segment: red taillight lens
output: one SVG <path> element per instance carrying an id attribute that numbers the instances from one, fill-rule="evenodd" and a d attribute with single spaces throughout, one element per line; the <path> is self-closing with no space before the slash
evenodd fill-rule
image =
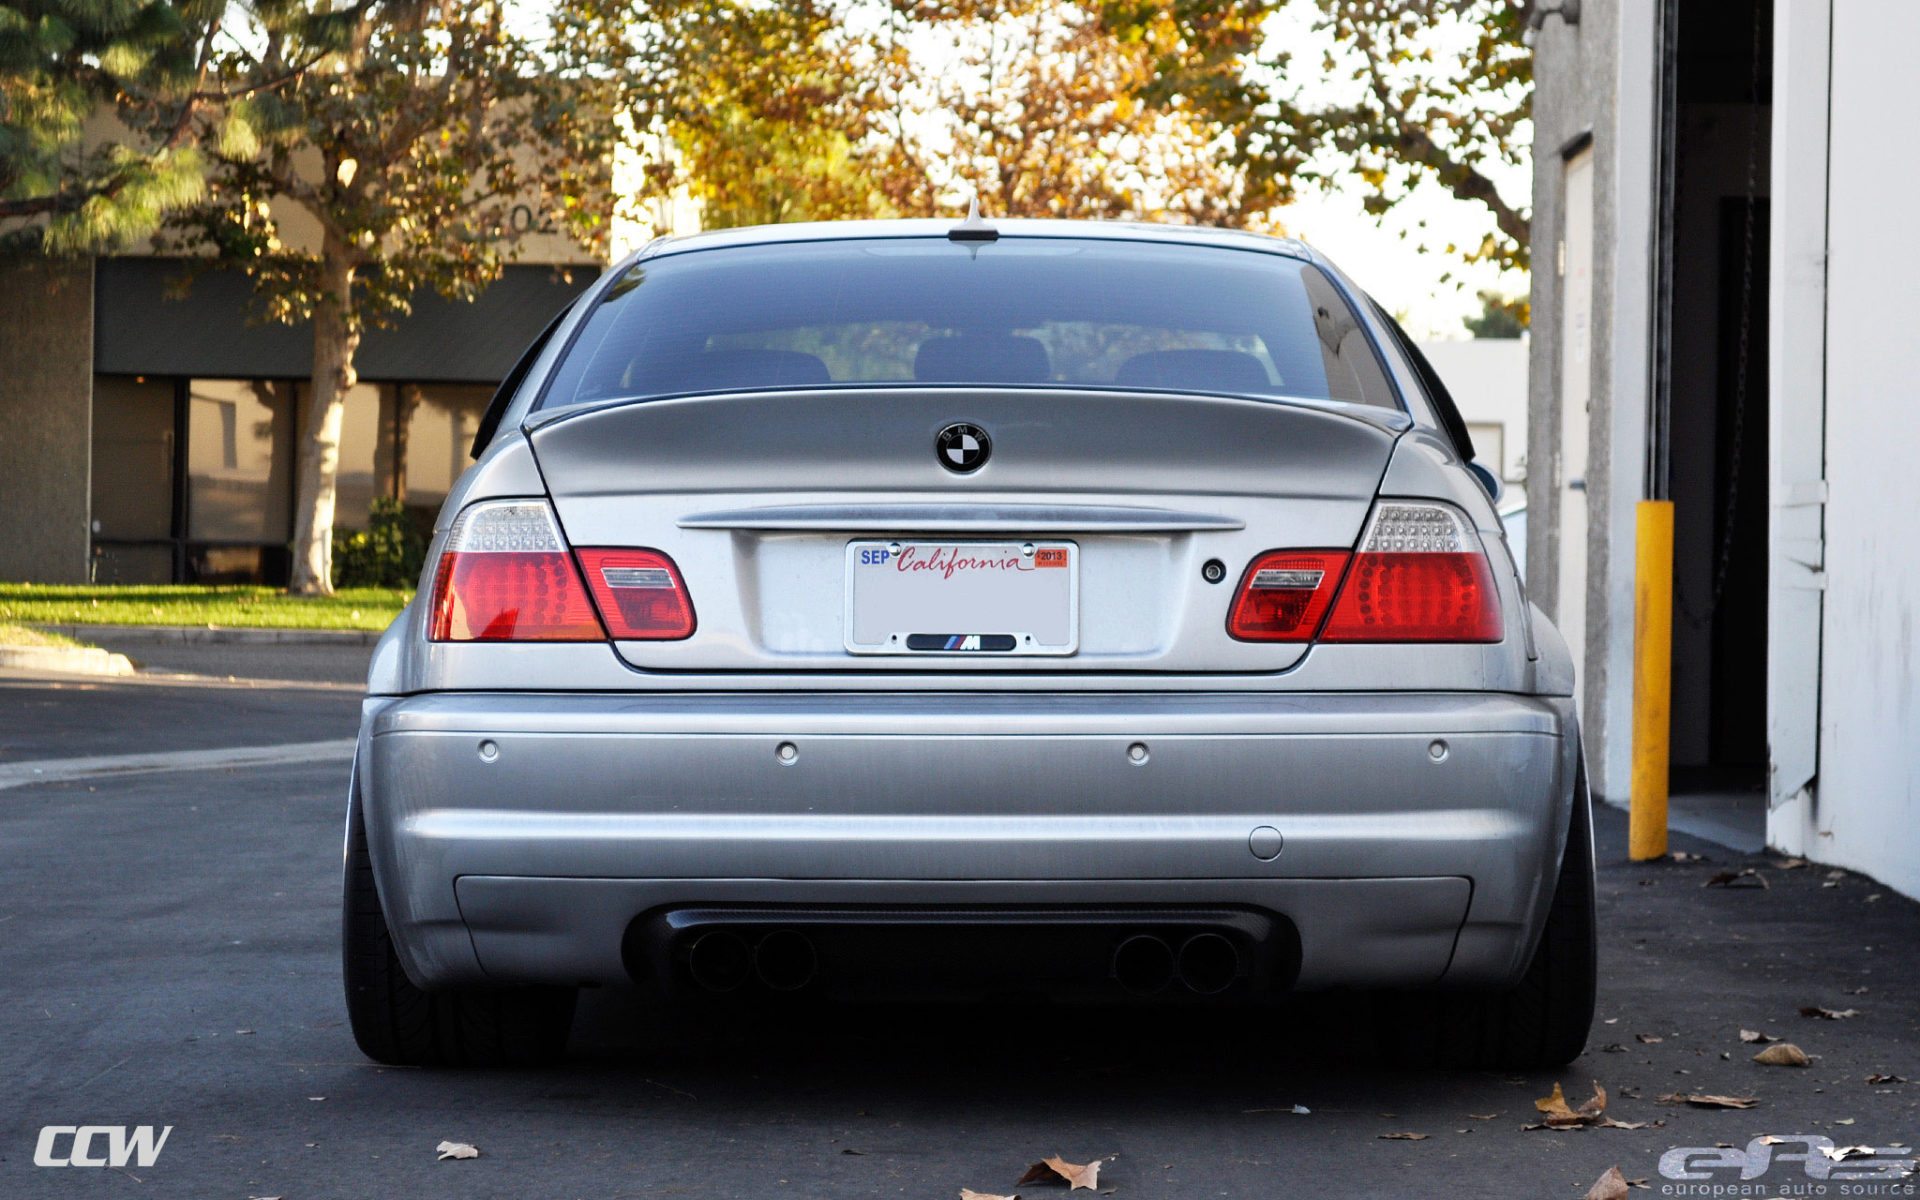
<path id="1" fill-rule="evenodd" d="M 570 557 L 563 552 L 443 553 L 435 581 L 431 636 L 434 641 L 604 641 L 606 637 Z"/>
<path id="2" fill-rule="evenodd" d="M 695 616 L 690 597 L 673 561 L 663 553 L 642 549 L 581 548 L 576 551 L 596 603 L 614 639 L 673 640 L 689 637 L 695 629 Z"/>
<path id="3" fill-rule="evenodd" d="M 545 502 L 517 500 L 481 502 L 463 511 L 453 525 L 437 567 L 431 600 L 429 636 L 434 641 L 477 642 L 518 641 L 604 641 L 607 637 Z"/>
<path id="4" fill-rule="evenodd" d="M 1332 642 L 1499 642 L 1504 634 L 1498 594 L 1487 559 L 1465 518 L 1446 506 L 1429 504 L 1382 503 L 1377 509 L 1319 639 Z"/>
<path id="5" fill-rule="evenodd" d="M 1313 639 L 1338 587 L 1349 553 L 1341 550 L 1268 552 L 1255 559 L 1243 576 L 1228 623 L 1228 633 L 1237 639 L 1250 641 L 1305 642 Z"/>

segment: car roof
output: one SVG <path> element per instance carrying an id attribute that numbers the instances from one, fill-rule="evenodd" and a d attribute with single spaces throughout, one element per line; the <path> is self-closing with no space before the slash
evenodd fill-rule
<path id="1" fill-rule="evenodd" d="M 1075 238 L 1214 246 L 1263 252 L 1319 263 L 1320 255 L 1298 239 L 1216 227 L 1135 221 L 1072 220 L 1024 218 L 985 218 L 984 224 L 1002 238 Z M 942 237 L 962 224 L 954 218 L 909 218 L 808 222 L 728 228 L 661 237 L 646 246 L 634 257 L 641 259 L 688 251 L 727 247 L 878 238 Z"/>

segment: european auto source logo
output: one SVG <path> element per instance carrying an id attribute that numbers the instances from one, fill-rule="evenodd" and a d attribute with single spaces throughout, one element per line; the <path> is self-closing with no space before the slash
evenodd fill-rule
<path id="1" fill-rule="evenodd" d="M 173 1127 L 137 1126 L 80 1126 L 48 1125 L 40 1129 L 33 1162 L 39 1167 L 107 1167 L 122 1169 L 131 1164 L 148 1168 L 155 1164 Z"/>
<path id="2" fill-rule="evenodd" d="M 1661 1194 L 1672 1196 L 1734 1197 L 1789 1196 L 1920 1196 L 1920 1186 L 1911 1181 L 1917 1165 L 1910 1146 L 1837 1145 L 1832 1139 L 1818 1134 L 1765 1135 L 1751 1140 L 1746 1147 L 1674 1147 L 1660 1158 Z"/>

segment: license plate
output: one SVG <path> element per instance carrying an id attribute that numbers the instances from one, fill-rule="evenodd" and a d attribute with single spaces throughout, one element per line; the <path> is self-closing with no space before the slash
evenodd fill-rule
<path id="1" fill-rule="evenodd" d="M 874 541 L 851 541 L 847 546 L 845 648 L 855 654 L 1020 656 L 1025 655 L 1071 655 L 1077 650 L 1077 546 L 1070 542 Z"/>

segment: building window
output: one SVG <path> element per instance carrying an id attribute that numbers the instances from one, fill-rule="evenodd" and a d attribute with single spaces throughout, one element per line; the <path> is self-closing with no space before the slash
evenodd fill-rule
<path id="1" fill-rule="evenodd" d="M 395 449 L 402 486 L 396 494 L 422 532 L 430 532 L 439 509 L 460 474 L 470 465 L 469 452 L 481 417 L 492 395 L 491 388 L 453 385 L 424 385 L 402 388 L 400 427 L 404 432 Z"/>
<path id="2" fill-rule="evenodd" d="M 311 395 L 308 383 L 285 380 L 158 379 L 96 375 L 93 435 L 93 526 L 95 579 L 101 583 L 208 582 L 284 583 L 289 573 L 299 447 Z M 492 391 L 486 387 L 381 383 L 356 385 L 345 398 L 336 481 L 335 528 L 363 531 L 376 498 L 399 499 L 423 533 L 430 533 L 437 510 L 468 463 L 468 449 Z"/>

